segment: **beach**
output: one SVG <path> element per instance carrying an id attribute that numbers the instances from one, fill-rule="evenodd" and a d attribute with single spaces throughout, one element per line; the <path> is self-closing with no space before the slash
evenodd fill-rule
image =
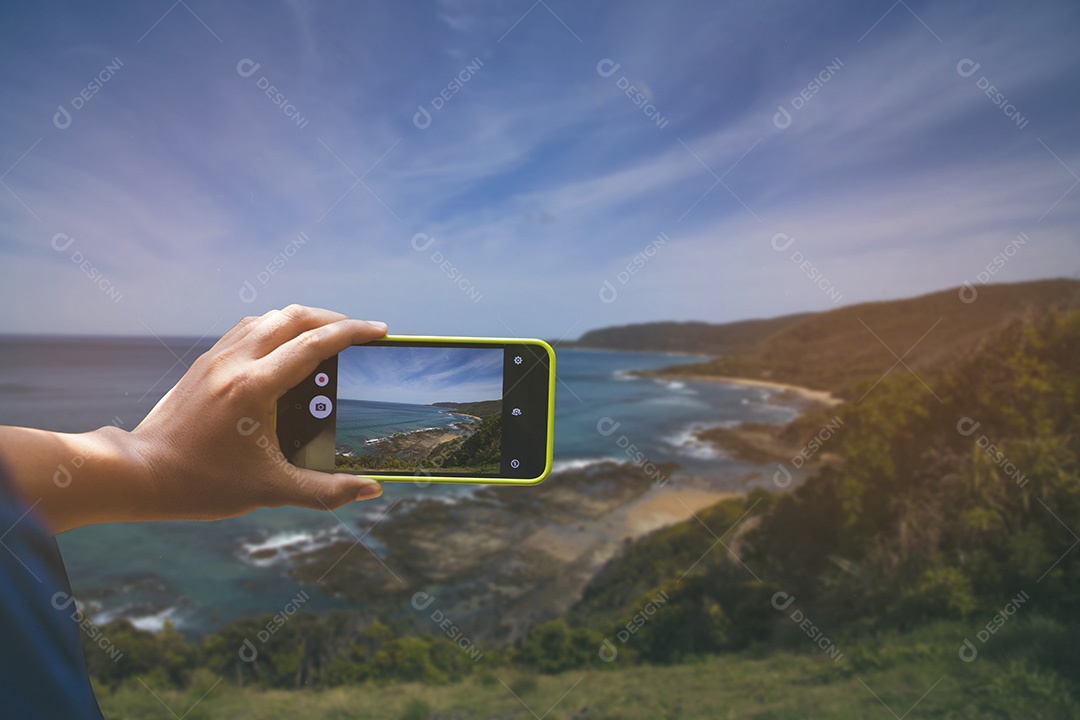
<path id="1" fill-rule="evenodd" d="M 377 453 L 389 455 L 406 462 L 417 462 L 427 459 L 436 448 L 443 444 L 459 438 L 468 437 L 471 433 L 469 429 L 463 425 L 450 429 L 438 428 L 400 433 L 369 443 L 368 448 Z"/>
<path id="2" fill-rule="evenodd" d="M 722 383 L 775 390 L 790 394 L 801 399 L 826 406 L 833 406 L 841 404 L 843 400 L 835 397 L 827 391 L 813 389 L 785 383 L 738 377 L 696 374 L 669 373 L 662 371 L 630 373 L 640 377 L 662 378 L 672 380 Z"/>
<path id="3" fill-rule="evenodd" d="M 441 610 L 481 634 L 504 639 L 576 601 L 603 563 L 617 554 L 626 540 L 693 517 L 713 503 L 758 486 L 771 487 L 774 466 L 740 460 L 693 439 L 697 430 L 753 423 L 782 428 L 807 408 L 807 398 L 755 383 L 681 382 L 687 378 L 639 376 L 699 358 L 658 353 L 562 350 L 560 354 L 560 384 L 556 386 L 555 459 L 558 471 L 538 487 L 385 483 L 381 499 L 336 508 L 334 515 L 300 508 L 272 508 L 215 523 L 123 524 L 83 527 L 59 537 L 75 591 L 99 619 L 125 617 L 151 629 L 166 615 L 183 632 L 198 636 L 234 619 L 273 611 L 283 593 L 308 592 L 310 611 L 357 608 L 382 615 L 410 617 L 410 594 L 422 590 L 438 595 Z M 131 428 L 180 375 L 177 369 L 151 394 L 127 393 L 132 384 L 151 388 L 191 343 L 162 347 L 155 341 L 18 341 L 3 374 L 10 388 L 1 407 L 8 421 L 79 432 L 115 421 Z M 468 409 L 377 403 L 338 402 L 339 422 L 350 434 L 340 442 L 361 453 L 384 441 L 420 455 L 460 434 L 452 425 L 472 420 Z M 74 405 L 55 398 L 84 398 Z"/>
<path id="4" fill-rule="evenodd" d="M 670 525 L 694 519 L 718 502 L 742 496 L 745 489 L 771 480 L 760 468 L 717 473 L 683 473 L 675 463 L 659 463 L 656 471 L 627 451 L 621 458 L 565 465 L 540 486 L 529 488 L 486 486 L 455 503 L 431 498 L 409 505 L 406 512 L 391 514 L 370 530 L 369 539 L 386 550 L 378 555 L 353 551 L 349 537 L 293 558 L 290 573 L 302 584 L 319 578 L 322 586 L 346 601 L 371 606 L 400 604 L 417 592 L 438 589 L 441 610 L 478 639 L 501 643 L 516 641 L 526 629 L 568 610 L 581 596 L 598 571 L 628 543 Z M 835 406 L 839 402 L 826 393 L 790 385 L 738 378 L 679 376 L 675 383 L 661 374 L 629 374 L 629 378 L 661 380 L 669 399 L 696 399 L 701 392 L 724 385 L 769 390 L 788 401 L 788 421 L 705 424 L 689 436 L 721 450 L 708 464 L 719 470 L 727 457 L 761 467 L 789 457 L 798 449 L 783 431 L 806 414 Z M 777 396 L 739 393 L 743 407 L 753 399 L 771 406 Z M 637 447 L 628 435 L 611 436 L 614 448 Z M 683 433 L 682 440 L 667 439 L 669 443 L 692 450 Z"/>
<path id="5" fill-rule="evenodd" d="M 364 541 L 387 549 L 380 557 L 356 548 L 353 537 L 340 537 L 338 541 L 292 558 L 290 574 L 304 585 L 320 579 L 320 587 L 363 607 L 398 607 L 419 591 L 437 592 L 441 610 L 477 638 L 500 642 L 517 640 L 525 629 L 569 609 L 601 567 L 618 553 L 627 541 L 693 517 L 716 502 L 739 495 L 690 478 L 659 485 L 641 469 L 625 463 L 607 462 L 585 468 L 565 471 L 532 488 L 485 486 L 461 502 L 448 503 L 434 498 L 409 505 L 407 512 L 392 513 L 372 528 Z"/>

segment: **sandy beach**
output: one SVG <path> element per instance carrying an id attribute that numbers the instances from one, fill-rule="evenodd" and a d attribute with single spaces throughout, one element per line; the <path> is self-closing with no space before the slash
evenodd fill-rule
<path id="1" fill-rule="evenodd" d="M 444 443 L 467 435 L 466 431 L 455 429 L 430 429 L 426 430 L 396 434 L 371 444 L 370 447 L 375 450 L 377 454 L 389 456 L 407 462 L 417 463 L 428 458 L 435 449 Z M 341 455 L 344 451 L 352 449 L 347 446 L 338 448 L 338 459 L 362 458 L 366 455 Z"/>
<path id="2" fill-rule="evenodd" d="M 843 400 L 835 397 L 827 391 L 816 390 L 800 386 L 777 382 L 728 376 L 700 375 L 666 375 L 641 373 L 640 376 L 684 380 L 714 382 L 772 389 L 790 393 L 810 401 L 816 402 L 828 406 L 835 406 L 841 404 Z"/>

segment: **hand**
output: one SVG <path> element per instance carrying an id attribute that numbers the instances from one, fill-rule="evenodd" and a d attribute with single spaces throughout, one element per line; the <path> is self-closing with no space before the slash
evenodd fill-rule
<path id="1" fill-rule="evenodd" d="M 240 321 L 195 363 L 131 433 L 111 427 L 77 436 L 20 428 L 2 428 L 0 447 L 28 503 L 40 502 L 38 509 L 57 532 L 96 521 L 181 519 L 210 520 L 240 515 L 260 507 L 288 505 L 325 509 L 381 495 L 381 485 L 371 479 L 302 469 L 287 462 L 281 454 L 273 424 L 276 402 L 285 392 L 308 376 L 320 362 L 352 345 L 374 340 L 386 334 L 386 325 L 351 319 L 331 311 L 294 305 Z M 83 458 L 73 476 L 57 483 L 55 468 L 76 456 Z"/>

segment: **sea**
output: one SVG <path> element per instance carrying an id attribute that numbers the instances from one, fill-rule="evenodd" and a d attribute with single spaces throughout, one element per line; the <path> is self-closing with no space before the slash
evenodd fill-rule
<path id="1" fill-rule="evenodd" d="M 446 503 L 466 502 L 478 486 L 400 483 L 388 483 L 381 498 L 340 508 L 335 514 L 299 508 L 262 509 L 241 517 L 213 522 L 118 523 L 80 528 L 59 535 L 58 540 L 75 594 L 97 624 L 124 617 L 143 630 L 158 631 L 169 621 L 191 637 L 211 632 L 235 618 L 265 613 L 268 606 L 283 607 L 297 590 L 285 572 L 291 556 L 345 539 L 368 528 L 392 507 L 407 513 L 410 503 L 394 503 L 405 498 L 434 498 Z M 557 351 L 554 473 L 566 472 L 603 462 L 678 464 L 675 475 L 686 475 L 720 490 L 748 490 L 747 477 L 763 485 L 771 475 L 765 468 L 733 460 L 695 437 L 697 430 L 747 421 L 781 423 L 794 418 L 802 410 L 802 401 L 770 388 L 712 382 L 639 377 L 634 372 L 699 361 L 699 357 L 675 354 L 567 349 Z M 213 341 L 188 338 L 136 338 L 0 336 L 0 423 L 69 432 L 87 431 L 109 424 L 132 430 Z M 304 608 L 316 611 L 349 606 L 345 601 L 321 593 L 315 588 L 304 588 L 310 598 Z"/>
<path id="2" fill-rule="evenodd" d="M 336 439 L 339 452 L 358 455 L 375 452 L 374 444 L 393 435 L 442 429 L 448 429 L 471 423 L 471 419 L 465 415 L 447 412 L 448 409 L 419 404 L 378 401 L 338 399 L 336 411 Z"/>

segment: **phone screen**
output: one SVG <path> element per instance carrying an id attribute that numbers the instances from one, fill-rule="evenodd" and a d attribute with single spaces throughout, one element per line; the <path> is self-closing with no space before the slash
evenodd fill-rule
<path id="1" fill-rule="evenodd" d="M 537 481 L 550 465 L 549 399 L 552 370 L 546 346 L 524 342 L 413 341 L 387 340 L 351 347 L 321 364 L 307 380 L 288 392 L 278 405 L 278 433 L 284 455 L 302 467 L 380 477 Z"/>

